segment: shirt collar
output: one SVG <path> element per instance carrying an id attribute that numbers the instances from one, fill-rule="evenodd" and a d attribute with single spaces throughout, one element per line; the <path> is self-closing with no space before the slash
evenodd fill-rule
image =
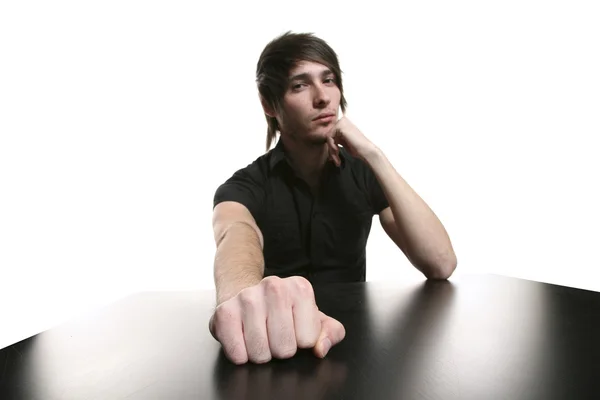
<path id="1" fill-rule="evenodd" d="M 271 151 L 269 162 L 269 166 L 272 171 L 278 164 L 279 164 L 283 161 L 287 162 L 288 165 L 291 166 L 290 160 L 287 156 L 284 146 L 283 147 L 283 142 L 280 137 L 275 147 Z M 340 157 L 342 164 L 341 166 L 344 167 L 345 165 L 347 155 L 346 150 L 342 147 L 340 147 Z"/>

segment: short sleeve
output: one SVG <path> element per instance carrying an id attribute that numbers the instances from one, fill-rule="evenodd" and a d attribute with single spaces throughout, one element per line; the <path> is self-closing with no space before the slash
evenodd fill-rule
<path id="1" fill-rule="evenodd" d="M 388 201 L 380 184 L 377 178 L 371 169 L 371 168 L 365 165 L 366 171 L 366 186 L 369 200 L 373 209 L 374 214 L 378 214 L 382 211 L 389 206 Z"/>
<path id="2" fill-rule="evenodd" d="M 255 176 L 249 168 L 245 168 L 237 171 L 226 181 L 218 187 L 215 193 L 213 201 L 213 208 L 223 201 L 234 201 L 242 204 L 248 209 L 255 219 L 257 219 L 262 208 L 264 197 L 264 187 L 259 176 Z"/>

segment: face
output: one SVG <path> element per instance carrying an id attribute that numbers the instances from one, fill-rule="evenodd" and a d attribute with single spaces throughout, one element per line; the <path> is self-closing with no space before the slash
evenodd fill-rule
<path id="1" fill-rule="evenodd" d="M 292 68 L 289 74 L 289 83 L 283 98 L 283 109 L 276 116 L 283 135 L 287 135 L 296 140 L 309 144 L 321 145 L 326 143 L 326 138 L 334 135 L 341 95 L 341 93 L 335 82 L 335 75 L 324 65 L 314 62 L 302 61 Z"/>

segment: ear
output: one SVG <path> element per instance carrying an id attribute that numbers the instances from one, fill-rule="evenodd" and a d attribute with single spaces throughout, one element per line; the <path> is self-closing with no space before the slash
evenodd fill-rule
<path id="1" fill-rule="evenodd" d="M 270 117 L 276 117 L 276 114 L 274 110 L 269 106 L 267 102 L 263 97 L 259 95 L 261 103 L 261 104 L 266 115 Z"/>

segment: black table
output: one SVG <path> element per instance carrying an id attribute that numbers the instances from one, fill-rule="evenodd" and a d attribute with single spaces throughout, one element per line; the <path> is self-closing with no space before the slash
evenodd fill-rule
<path id="1" fill-rule="evenodd" d="M 337 284 L 315 288 L 318 305 L 326 313 L 340 320 L 346 327 L 346 338 L 322 360 L 315 358 L 309 350 L 301 351 L 292 359 L 273 361 L 267 364 L 235 366 L 229 363 L 208 331 L 207 325 L 214 303 L 214 292 L 155 292 L 133 295 L 103 309 L 0 350 L 0 399 L 103 399 L 339 399 L 600 399 L 600 293 L 493 275 L 471 275 L 446 282 L 424 281 L 418 284 L 387 283 Z"/>

